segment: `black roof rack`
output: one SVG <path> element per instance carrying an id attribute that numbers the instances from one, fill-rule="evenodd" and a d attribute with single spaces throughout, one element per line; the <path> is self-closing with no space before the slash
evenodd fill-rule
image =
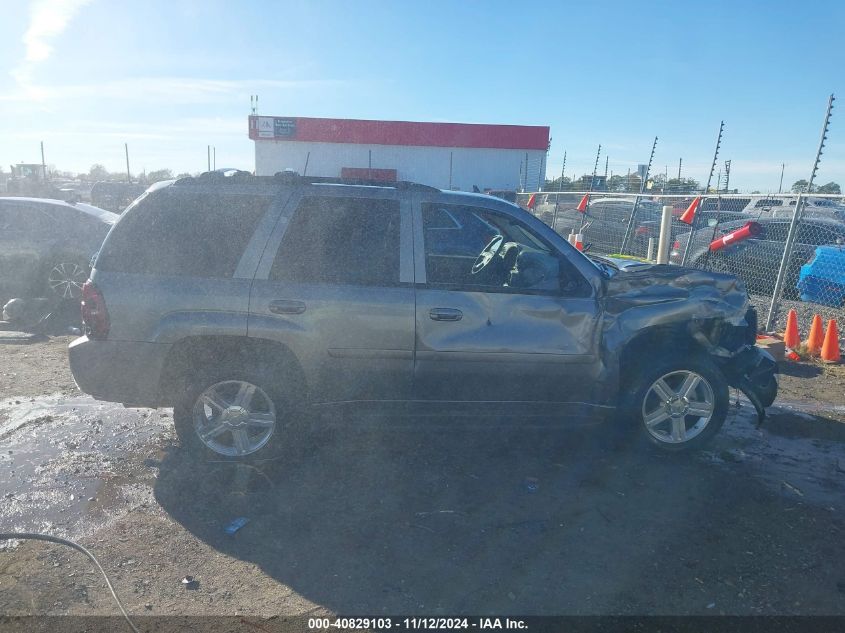
<path id="1" fill-rule="evenodd" d="M 274 178 L 293 184 L 330 184 L 363 186 L 384 187 L 402 190 L 439 191 L 437 188 L 419 183 L 408 181 L 390 181 L 370 179 L 328 177 L 312 176 L 304 176 L 292 171 L 284 171 L 275 173 Z"/>
<path id="2" fill-rule="evenodd" d="M 197 182 L 212 182 L 216 184 L 283 184 L 292 185 L 325 184 L 350 185 L 393 188 L 399 190 L 436 191 L 441 191 L 433 186 L 407 181 L 388 181 L 368 179 L 356 179 L 314 176 L 302 176 L 296 172 L 290 171 L 277 172 L 273 177 L 263 176 L 254 176 L 250 172 L 238 170 L 216 170 L 218 171 L 205 172 L 195 177 L 187 177 L 177 180 L 175 184 L 189 184 Z"/>

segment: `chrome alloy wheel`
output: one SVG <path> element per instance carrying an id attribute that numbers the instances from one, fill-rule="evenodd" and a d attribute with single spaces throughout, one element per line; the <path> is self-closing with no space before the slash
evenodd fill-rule
<path id="1" fill-rule="evenodd" d="M 78 264 L 69 262 L 63 262 L 55 265 L 51 270 L 48 276 L 48 284 L 51 291 L 57 296 L 64 299 L 75 299 L 81 296 L 82 287 L 88 276 L 87 270 Z"/>
<path id="2" fill-rule="evenodd" d="M 711 420 L 715 409 L 715 397 L 712 387 L 704 377 L 692 371 L 681 370 L 666 374 L 656 380 L 646 392 L 642 406 L 642 416 L 647 432 L 655 439 L 662 443 L 679 444 L 689 441 L 700 434 Z"/>
<path id="3" fill-rule="evenodd" d="M 230 457 L 242 457 L 257 451 L 266 445 L 275 430 L 276 422 L 276 411 L 274 403 L 260 387 L 245 381 L 232 380 L 217 383 L 207 388 L 198 398 L 193 408 L 193 420 L 195 431 L 205 446 L 218 454 Z"/>

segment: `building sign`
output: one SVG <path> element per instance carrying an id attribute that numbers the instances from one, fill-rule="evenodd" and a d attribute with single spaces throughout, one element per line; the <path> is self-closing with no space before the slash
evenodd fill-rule
<path id="1" fill-rule="evenodd" d="M 274 118 L 274 136 L 277 138 L 294 138 L 296 135 L 296 120 L 288 118 Z"/>
<path id="2" fill-rule="evenodd" d="M 290 118 L 286 118 L 257 116 L 256 123 L 257 137 L 263 139 L 273 139 L 277 138 L 288 139 L 293 139 L 296 135 L 296 119 Z"/>
<path id="3" fill-rule="evenodd" d="M 259 138 L 274 138 L 275 134 L 274 127 L 274 117 L 265 117 L 257 117 L 257 129 Z"/>

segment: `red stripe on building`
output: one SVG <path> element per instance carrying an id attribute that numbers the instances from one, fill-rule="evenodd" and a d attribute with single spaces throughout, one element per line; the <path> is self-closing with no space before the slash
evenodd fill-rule
<path id="1" fill-rule="evenodd" d="M 387 182 L 393 182 L 397 181 L 397 169 L 379 169 L 363 167 L 364 168 L 345 167 L 341 167 L 341 178 L 348 179 L 354 179 L 371 180 Z"/>
<path id="2" fill-rule="evenodd" d="M 251 115 L 249 119 L 249 137 L 254 140 L 276 140 L 306 142 L 320 142 L 377 145 L 419 146 L 470 148 L 481 148 L 547 150 L 549 143 L 549 126 L 535 126 L 392 121 L 290 117 L 267 117 Z M 269 124 L 271 119 L 275 122 L 278 133 L 269 132 L 259 133 L 259 120 Z"/>

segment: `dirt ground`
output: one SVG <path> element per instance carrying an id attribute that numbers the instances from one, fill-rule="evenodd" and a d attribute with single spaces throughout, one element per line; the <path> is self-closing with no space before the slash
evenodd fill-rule
<path id="1" fill-rule="evenodd" d="M 756 430 L 748 402 L 736 409 L 708 450 L 693 456 L 658 455 L 635 446 L 607 449 L 597 429 L 568 429 L 534 420 L 395 418 L 343 413 L 323 417 L 312 433 L 279 459 L 239 467 L 223 460 L 198 462 L 184 455 L 171 429 L 170 410 L 131 409 L 95 402 L 77 391 L 66 365 L 67 336 L 28 344 L 0 346 L 0 524 L 3 530 L 39 530 L 78 539 L 98 556 L 133 615 L 247 615 L 261 618 L 307 614 L 485 614 L 844 615 L 845 599 L 845 370 L 802 363 L 784 365 L 779 397 L 765 426 Z M 57 545 L 25 541 L 0 549 L 0 616 L 117 614 L 100 576 L 81 554 Z M 239 516 L 249 521 L 232 536 L 223 529 Z"/>

